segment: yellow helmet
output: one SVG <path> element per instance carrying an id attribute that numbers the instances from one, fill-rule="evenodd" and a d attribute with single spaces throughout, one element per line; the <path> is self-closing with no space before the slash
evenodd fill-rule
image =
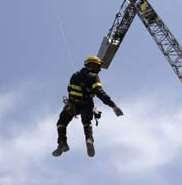
<path id="1" fill-rule="evenodd" d="M 84 62 L 85 65 L 92 63 L 99 64 L 97 65 L 102 65 L 103 63 L 103 61 L 97 56 L 89 56 Z"/>

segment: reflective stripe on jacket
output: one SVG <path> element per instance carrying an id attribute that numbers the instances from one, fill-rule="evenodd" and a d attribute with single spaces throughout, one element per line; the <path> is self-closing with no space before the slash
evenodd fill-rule
<path id="1" fill-rule="evenodd" d="M 102 88 L 102 84 L 101 83 L 98 75 L 94 76 L 90 75 L 87 69 L 85 68 L 82 69 L 82 70 L 73 74 L 70 80 L 70 84 L 68 86 L 69 99 L 72 101 L 79 102 L 87 102 L 85 103 L 93 102 L 93 98 L 95 95 L 100 99 L 107 105 L 111 106 L 112 107 L 116 105 L 114 103 L 111 99 Z"/>

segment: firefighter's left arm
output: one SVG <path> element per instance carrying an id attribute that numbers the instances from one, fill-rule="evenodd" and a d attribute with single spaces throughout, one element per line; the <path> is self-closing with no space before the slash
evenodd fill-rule
<path id="1" fill-rule="evenodd" d="M 108 94 L 107 96 L 107 93 L 103 90 L 102 85 L 100 81 L 99 77 L 97 77 L 95 82 L 92 86 L 93 91 L 100 100 L 105 104 L 111 107 L 117 116 L 123 115 L 123 114 L 122 110 L 118 107 L 116 105 L 112 100 Z"/>
<path id="2" fill-rule="evenodd" d="M 102 85 L 98 76 L 97 76 L 93 84 L 92 85 L 92 89 L 94 94 L 105 104 L 111 107 L 114 107 L 115 105 L 115 104 L 111 99 L 106 93 L 103 89 L 102 86 Z"/>

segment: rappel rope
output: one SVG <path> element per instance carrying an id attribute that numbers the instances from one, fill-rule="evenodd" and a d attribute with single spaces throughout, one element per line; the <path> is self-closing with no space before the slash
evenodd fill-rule
<path id="1" fill-rule="evenodd" d="M 59 30 L 61 34 L 63 42 L 64 47 L 66 52 L 67 57 L 65 57 L 69 60 L 67 61 L 71 61 L 72 68 L 74 68 L 75 64 L 75 60 L 72 54 L 72 51 L 69 44 L 68 39 L 66 35 L 65 29 L 64 27 L 64 23 L 62 19 L 61 18 L 60 16 L 59 18 Z"/>

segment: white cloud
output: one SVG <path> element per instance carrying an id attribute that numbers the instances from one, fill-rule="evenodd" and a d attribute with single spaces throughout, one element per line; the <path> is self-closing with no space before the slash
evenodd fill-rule
<path id="1" fill-rule="evenodd" d="M 5 172 L 7 171 L 6 175 L 6 179 L 8 179 L 10 183 L 6 183 L 11 185 L 15 183 L 15 180 L 17 181 L 16 183 L 22 183 L 27 181 L 31 173 L 32 172 L 28 170 L 37 163 L 37 165 L 46 159 L 44 158 L 51 153 L 51 148 L 53 139 L 55 134 L 53 131 L 55 124 L 54 115 L 49 116 L 51 117 L 46 117 L 46 118 L 40 121 L 36 122 L 36 127 L 31 130 L 24 130 L 24 132 L 23 133 L 19 133 L 18 137 L 14 138 L 11 138 L 11 140 L 1 140 L 0 143 L 0 162 L 1 168 L 0 172 Z M 0 177 L 0 184 L 4 181 Z M 8 172 L 8 176 L 7 178 L 7 174 Z"/>
<path id="2" fill-rule="evenodd" d="M 182 138 L 180 137 L 182 130 L 182 124 L 181 126 L 182 118 L 182 109 L 179 109 L 177 113 L 171 112 L 158 114 L 159 105 L 165 107 L 165 105 L 162 105 L 160 99 L 154 99 L 151 97 L 146 98 L 141 101 L 136 102 L 125 105 L 126 110 L 126 114 L 130 114 L 124 118 L 111 119 L 111 115 L 107 114 L 103 122 L 103 128 L 99 133 L 101 136 L 97 139 L 105 138 L 109 141 L 101 144 L 106 146 L 108 143 L 112 144 L 112 149 L 116 147 L 116 152 L 112 154 L 112 161 L 120 171 L 137 172 L 141 172 L 144 170 L 156 170 L 159 166 L 168 164 L 179 154 L 181 153 L 182 142 Z M 123 155 L 125 148 L 126 147 L 130 155 Z M 152 112 L 156 110 L 156 113 Z M 118 161 L 122 161 L 121 163 Z"/>
<path id="3" fill-rule="evenodd" d="M 4 93 L 0 93 L 0 118 L 1 120 L 4 116 L 12 111 L 17 110 L 17 105 L 22 105 L 28 97 L 27 96 L 30 89 L 33 89 L 30 82 L 24 82 L 23 84 L 17 85 L 16 89 L 12 89 Z"/>
<path id="4" fill-rule="evenodd" d="M 12 108 L 12 107 L 15 103 L 16 99 L 16 97 L 14 93 L 8 93 L 4 94 L 0 94 L 0 119 L 1 119 L 4 113 L 5 113 Z"/>

